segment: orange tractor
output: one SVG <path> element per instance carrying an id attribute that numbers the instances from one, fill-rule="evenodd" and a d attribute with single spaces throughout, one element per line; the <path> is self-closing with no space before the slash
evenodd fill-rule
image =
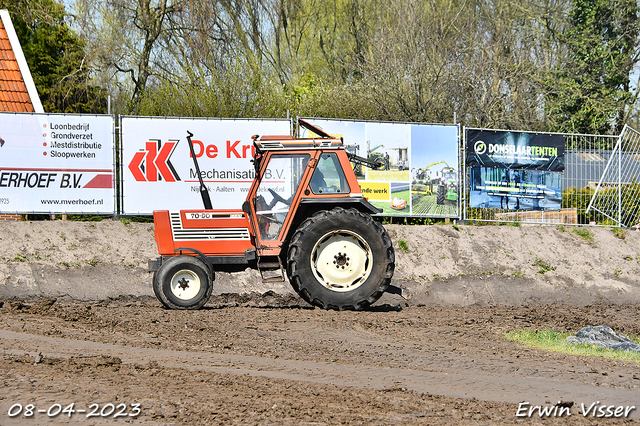
<path id="1" fill-rule="evenodd" d="M 149 262 L 149 271 L 154 272 L 153 286 L 156 296 L 165 307 L 175 309 L 199 309 L 207 302 L 212 292 L 215 269 L 252 266 L 258 268 L 264 281 L 283 281 L 286 274 L 292 287 L 308 303 L 326 309 L 362 309 L 374 303 L 386 290 L 405 296 L 405 291 L 389 285 L 396 265 L 391 239 L 384 228 L 369 215 L 382 212 L 363 197 L 351 163 L 379 168 L 384 164 L 348 153 L 341 139 L 334 138 L 315 126 L 300 120 L 299 124 L 317 134 L 317 138 L 297 139 L 291 136 L 254 136 L 254 164 L 256 175 L 241 210 L 214 210 L 202 178 L 191 141 L 192 134 L 187 138 L 200 182 L 200 189 L 205 209 L 154 212 L 155 237 L 160 257 Z"/>

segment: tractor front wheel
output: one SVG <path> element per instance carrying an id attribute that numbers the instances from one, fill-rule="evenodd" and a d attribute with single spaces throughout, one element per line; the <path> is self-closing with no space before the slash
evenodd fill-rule
<path id="1" fill-rule="evenodd" d="M 290 282 L 299 295 L 309 303 L 323 308 L 340 310 L 349 309 L 360 310 L 374 303 L 388 287 L 394 272 L 395 261 L 394 252 L 391 240 L 383 227 L 369 216 L 354 209 L 335 208 L 329 211 L 321 211 L 304 221 L 295 232 L 290 242 L 287 261 L 287 270 Z"/>
<path id="2" fill-rule="evenodd" d="M 162 304 L 167 308 L 184 310 L 187 309 L 198 309 L 205 305 L 212 293 L 212 285 L 207 268 L 203 262 L 193 256 L 179 255 L 181 256 L 172 257 L 162 263 L 161 267 L 154 276 L 153 282 L 154 292 Z"/>

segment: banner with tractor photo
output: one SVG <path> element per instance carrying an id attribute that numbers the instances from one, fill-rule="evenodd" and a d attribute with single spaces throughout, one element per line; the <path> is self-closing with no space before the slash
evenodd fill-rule
<path id="1" fill-rule="evenodd" d="M 303 119 L 335 137 L 342 137 L 348 152 L 381 165 L 379 169 L 372 169 L 359 164 L 353 164 L 364 196 L 375 206 L 382 209 L 384 216 L 412 216 L 442 218 L 456 218 L 460 216 L 459 126 L 455 125 L 363 121 L 314 118 Z M 297 136 L 302 137 L 313 137 L 304 130 Z"/>
<path id="2" fill-rule="evenodd" d="M 564 158 L 565 136 L 560 134 L 548 134 L 478 129 L 466 129 L 466 166 L 470 172 L 470 189 L 469 206 L 473 208 L 495 208 L 515 210 L 560 210 L 562 201 L 562 173 L 564 169 Z"/>

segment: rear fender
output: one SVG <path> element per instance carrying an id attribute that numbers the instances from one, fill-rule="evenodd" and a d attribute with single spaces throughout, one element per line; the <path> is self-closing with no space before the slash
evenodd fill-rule
<path id="1" fill-rule="evenodd" d="M 330 210 L 339 207 L 346 209 L 353 208 L 359 211 L 370 215 L 382 213 L 383 210 L 374 206 L 363 197 L 317 197 L 315 198 L 308 198 L 302 199 L 295 215 L 284 242 L 285 246 L 290 240 L 293 234 L 304 220 L 318 212 L 324 210 Z M 285 254 L 289 247 L 283 247 L 282 253 Z"/>

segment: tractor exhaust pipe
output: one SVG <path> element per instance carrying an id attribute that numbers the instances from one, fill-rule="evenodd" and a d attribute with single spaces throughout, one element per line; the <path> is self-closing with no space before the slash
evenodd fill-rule
<path id="1" fill-rule="evenodd" d="M 204 184 L 202 176 L 200 171 L 199 166 L 195 153 L 191 139 L 194 134 L 187 130 L 188 135 L 187 140 L 194 163 L 196 171 L 200 184 L 200 193 L 205 209 L 210 210 L 212 209 L 212 205 L 209 193 L 206 186 Z"/>

